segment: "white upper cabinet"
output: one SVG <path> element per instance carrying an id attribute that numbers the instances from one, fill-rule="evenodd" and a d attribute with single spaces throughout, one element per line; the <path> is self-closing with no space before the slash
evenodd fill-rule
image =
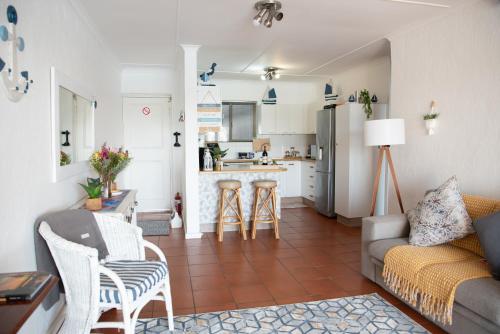
<path id="1" fill-rule="evenodd" d="M 276 126 L 277 122 L 277 105 L 266 105 L 262 104 L 259 109 L 260 109 L 259 115 L 258 120 L 259 118 L 258 130 L 259 134 L 276 134 L 277 132 Z"/>
<path id="2" fill-rule="evenodd" d="M 259 127 L 259 134 L 314 134 L 316 131 L 316 109 L 315 105 L 309 104 L 286 104 L 266 105 L 262 104 L 260 108 Z"/>

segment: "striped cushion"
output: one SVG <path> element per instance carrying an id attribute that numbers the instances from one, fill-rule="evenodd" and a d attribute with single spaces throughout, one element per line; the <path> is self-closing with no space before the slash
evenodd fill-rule
<path id="1" fill-rule="evenodd" d="M 137 300 L 141 296 L 166 278 L 168 271 L 167 264 L 163 262 L 153 261 L 114 261 L 103 264 L 105 267 L 113 271 L 124 283 L 130 302 Z M 114 305 L 121 303 L 120 295 L 116 286 L 108 276 L 100 274 L 100 302 L 105 304 Z"/>

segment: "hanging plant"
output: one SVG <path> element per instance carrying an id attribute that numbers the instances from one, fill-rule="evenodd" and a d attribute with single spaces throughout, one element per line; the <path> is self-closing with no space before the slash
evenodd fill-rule
<path id="1" fill-rule="evenodd" d="M 365 111 L 366 117 L 368 120 L 371 116 L 373 112 L 371 106 L 371 99 L 369 91 L 365 89 L 362 89 L 360 93 L 360 103 L 364 104 L 362 105 L 364 113 Z"/>

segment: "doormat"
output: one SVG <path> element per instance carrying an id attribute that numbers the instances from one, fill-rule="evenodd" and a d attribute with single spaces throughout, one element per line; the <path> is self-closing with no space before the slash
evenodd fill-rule
<path id="1" fill-rule="evenodd" d="M 137 225 L 142 228 L 143 232 L 143 236 L 148 236 L 169 235 L 170 233 L 170 220 L 146 220 L 144 221 L 139 221 L 138 220 Z"/>

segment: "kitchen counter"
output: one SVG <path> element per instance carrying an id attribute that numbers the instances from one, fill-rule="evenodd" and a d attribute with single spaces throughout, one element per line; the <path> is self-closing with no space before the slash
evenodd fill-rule
<path id="1" fill-rule="evenodd" d="M 281 172 L 285 172 L 288 170 L 285 168 L 283 168 L 277 165 L 247 165 L 237 166 L 234 165 L 230 166 L 226 166 L 220 171 L 200 171 L 200 174 L 220 174 L 243 173 L 268 173 Z"/>
<path id="2" fill-rule="evenodd" d="M 276 209 L 278 217 L 280 217 L 280 208 L 281 204 L 280 195 L 283 184 L 283 178 L 287 169 L 276 165 L 243 165 L 239 166 L 224 167 L 223 171 L 200 171 L 199 178 L 199 219 L 201 232 L 214 232 L 216 228 L 216 224 L 219 212 L 220 190 L 218 186 L 218 181 L 225 180 L 239 180 L 242 185 L 240 192 L 242 203 L 244 220 L 247 229 L 251 228 L 250 222 L 255 192 L 254 181 L 261 180 L 273 180 L 277 181 L 277 198 Z M 259 224 L 259 228 L 271 228 L 272 224 Z M 233 226 L 225 226 L 226 231 L 232 230 Z"/>
<path id="3" fill-rule="evenodd" d="M 281 157 L 277 158 L 270 158 L 271 160 L 278 161 L 316 161 L 316 159 L 315 158 L 297 157 Z M 223 162 L 232 164 L 237 163 L 258 163 L 260 159 L 223 159 Z"/>

